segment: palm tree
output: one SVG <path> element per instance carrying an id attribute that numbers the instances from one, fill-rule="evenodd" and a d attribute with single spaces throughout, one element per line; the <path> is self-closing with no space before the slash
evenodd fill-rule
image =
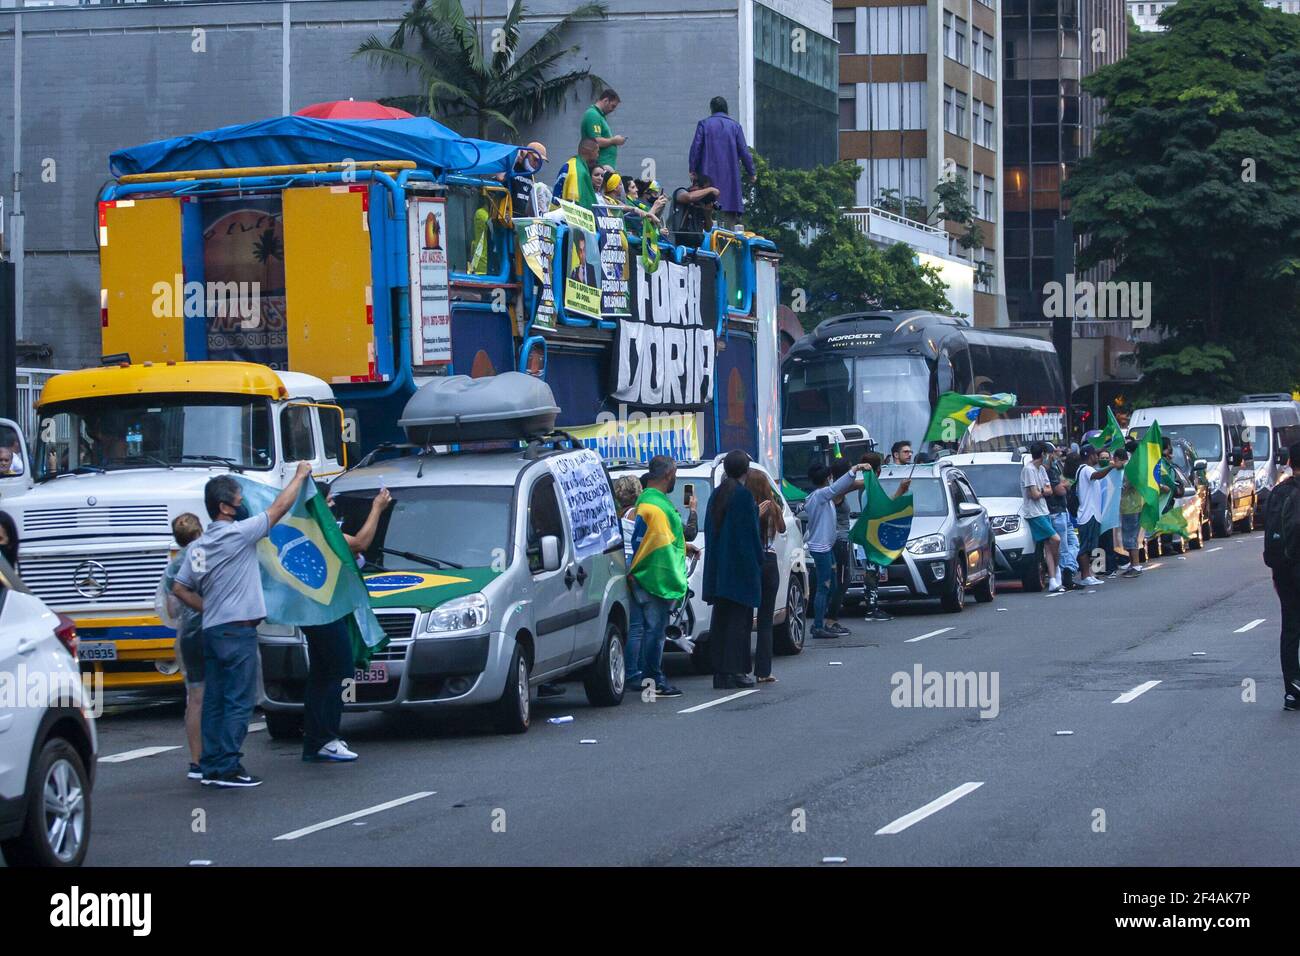
<path id="1" fill-rule="evenodd" d="M 520 27 L 525 15 L 523 0 L 513 0 L 499 32 L 486 29 L 481 0 L 479 15 L 473 20 L 466 16 L 462 0 L 415 0 L 387 43 L 371 35 L 353 55 L 368 57 L 382 67 L 398 67 L 418 75 L 423 94 L 384 99 L 386 105 L 472 126 L 477 138 L 485 138 L 490 125 L 496 124 L 517 137 L 517 123 L 530 123 L 545 113 L 563 106 L 580 82 L 587 81 L 595 95 L 605 82 L 589 69 L 573 69 L 552 76 L 559 61 L 580 49 L 576 46 L 561 47 L 561 42 L 576 20 L 605 18 L 608 10 L 603 2 L 584 2 L 548 29 L 526 51 L 517 51 Z"/>

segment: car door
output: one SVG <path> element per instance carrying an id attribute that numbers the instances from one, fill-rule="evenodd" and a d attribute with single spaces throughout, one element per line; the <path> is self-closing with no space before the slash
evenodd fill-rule
<path id="1" fill-rule="evenodd" d="M 575 626 L 574 643 L 570 661 L 575 663 L 593 658 L 600 653 L 605 638 L 606 620 L 602 613 L 605 597 L 613 578 L 625 574 L 626 567 L 620 530 L 618 542 L 607 550 L 574 561 Z M 613 500 L 612 489 L 606 472 L 606 481 L 602 491 L 610 499 L 603 504 L 613 513 L 618 512 Z M 571 514 L 566 511 L 566 520 L 571 520 Z"/>
<path id="2" fill-rule="evenodd" d="M 574 647 L 574 626 L 578 601 L 576 571 L 572 545 L 563 513 L 554 476 L 543 466 L 534 470 L 531 481 L 524 491 L 527 507 L 522 519 L 525 525 L 525 554 L 531 579 L 529 587 L 533 612 L 535 648 L 534 675 L 545 674 L 564 667 L 570 660 Z M 558 539 L 560 559 L 558 569 L 549 571 L 544 568 L 542 557 L 542 538 L 552 535 Z"/>
<path id="3" fill-rule="evenodd" d="M 992 571 L 992 550 L 990 546 L 991 532 L 990 519 L 987 512 L 980 503 L 974 490 L 965 476 L 959 473 L 952 478 L 963 502 L 980 507 L 980 513 L 967 519 L 966 534 L 967 580 L 983 571 Z"/>
<path id="4" fill-rule="evenodd" d="M 52 645 L 52 616 L 38 599 L 32 595 L 9 587 L 7 564 L 0 567 L 0 672 L 14 681 L 13 690 L 18 696 L 13 706 L 0 706 L 0 796 L 13 797 L 23 793 L 30 751 L 39 723 L 44 716 L 44 707 L 26 706 L 28 687 L 46 678 L 55 649 Z M 66 667 L 70 680 L 76 680 L 77 664 L 69 659 Z"/>

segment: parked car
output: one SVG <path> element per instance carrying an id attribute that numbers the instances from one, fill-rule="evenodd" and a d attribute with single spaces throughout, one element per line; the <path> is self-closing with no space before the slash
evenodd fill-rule
<path id="1" fill-rule="evenodd" d="M 995 544 L 1003 559 L 996 566 L 999 579 L 1020 582 L 1025 591 L 1041 593 L 1048 585 L 1048 569 L 1041 545 L 1035 545 L 1028 523 L 1020 515 L 1023 498 L 1020 482 L 1021 472 L 1026 456 L 1018 452 L 976 452 L 946 456 L 944 460 L 959 468 L 977 494 L 980 503 L 986 508 L 995 538 Z"/>
<path id="2" fill-rule="evenodd" d="M 1158 422 L 1163 437 L 1185 439 L 1196 451 L 1199 461 L 1205 461 L 1205 476 L 1209 487 L 1212 525 L 1215 536 L 1227 537 L 1237 530 L 1249 530 L 1255 526 L 1257 516 L 1262 517 L 1259 510 L 1249 444 L 1246 440 L 1246 421 L 1241 409 L 1233 406 L 1189 405 L 1135 409 L 1130 419 L 1128 435 L 1132 438 L 1140 438 L 1153 421 Z"/>
<path id="3" fill-rule="evenodd" d="M 484 707 L 501 733 L 521 733 L 529 729 L 531 686 L 581 675 L 588 699 L 596 706 L 619 705 L 624 693 L 624 651 L 629 617 L 623 546 L 608 476 L 598 456 L 551 429 L 557 411 L 548 385 L 533 377 L 513 372 L 475 380 L 460 375 L 425 385 L 409 400 L 401 422 L 414 443 L 401 457 L 363 464 L 337 479 L 330 488 L 347 534 L 359 529 L 380 489 L 387 488 L 394 500 L 381 519 L 363 568 L 372 606 L 391 641 L 355 679 L 356 698 L 345 710 L 440 711 Z M 262 703 L 273 738 L 300 733 L 309 652 L 299 632 L 271 633 L 259 632 L 263 682 Z M 462 450 L 439 452 L 430 447 L 446 443 Z"/>
<path id="4" fill-rule="evenodd" d="M 805 561 L 801 526 L 779 486 L 762 466 L 752 462 L 750 468 L 765 475 L 783 509 L 787 530 L 775 540 L 779 574 L 773 637 L 774 652 L 779 655 L 795 655 L 802 651 L 806 635 L 808 601 L 813 589 L 810 562 Z M 702 599 L 703 559 L 692 568 L 688 583 L 690 593 L 680 623 L 681 639 L 665 644 L 666 653 L 690 652 L 693 667 L 701 673 L 711 672 L 708 644 L 711 609 Z M 669 497 L 677 507 L 685 523 L 688 517 L 685 507 L 686 495 L 693 492 L 697 500 L 698 533 L 693 542 L 703 555 L 705 544 L 703 525 L 709 498 L 726 477 L 722 466 L 723 455 L 708 461 L 684 461 L 678 463 L 675 488 Z M 645 466 L 639 463 L 621 463 L 610 467 L 613 478 L 625 474 L 641 476 Z"/>
<path id="5" fill-rule="evenodd" d="M 52 611 L 26 588 L 10 564 L 0 557 L 0 673 L 13 678 L 17 700 L 0 708 L 0 851 L 8 865 L 78 866 L 84 861 L 91 833 L 93 787 L 97 748 L 92 702 L 82 685 L 76 651 L 76 629 L 71 619 Z"/>
<path id="6" fill-rule="evenodd" d="M 968 591 L 981 603 L 991 602 L 996 594 L 994 553 L 995 537 L 990 517 L 962 470 L 943 458 L 937 463 L 912 466 L 886 466 L 879 480 L 886 493 L 893 495 L 904 478 L 911 478 L 914 513 L 910 536 L 903 553 L 880 575 L 878 593 L 882 600 L 938 599 L 946 611 L 962 612 Z"/>

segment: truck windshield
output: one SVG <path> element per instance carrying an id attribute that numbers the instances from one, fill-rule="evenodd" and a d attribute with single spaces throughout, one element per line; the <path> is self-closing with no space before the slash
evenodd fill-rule
<path id="1" fill-rule="evenodd" d="M 268 470 L 274 462 L 269 402 L 266 398 L 195 394 L 117 396 L 71 401 L 43 407 L 40 411 L 34 466 L 37 480 L 70 473 L 85 473 L 160 466 L 199 466 L 225 463 L 245 469 Z"/>
<path id="2" fill-rule="evenodd" d="M 465 568 L 502 567 L 508 562 L 513 494 L 512 487 L 424 486 L 389 489 L 394 501 L 381 517 L 371 547 L 365 552 L 366 570 L 430 572 L 433 562 L 458 565 Z M 335 497 L 335 509 L 344 533 L 357 534 L 364 524 L 378 489 L 341 492 Z"/>

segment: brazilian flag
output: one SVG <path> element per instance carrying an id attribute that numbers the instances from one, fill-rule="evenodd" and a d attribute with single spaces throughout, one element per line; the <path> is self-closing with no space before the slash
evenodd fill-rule
<path id="1" fill-rule="evenodd" d="M 648 593 L 670 601 L 680 600 L 687 591 L 685 552 L 682 523 L 677 509 L 662 491 L 654 488 L 646 488 L 636 501 L 636 515 L 632 540 L 633 554 L 628 574 Z"/>
<path id="2" fill-rule="evenodd" d="M 873 471 L 867 470 L 862 473 L 864 504 L 860 515 L 849 533 L 849 540 L 862 546 L 869 561 L 883 567 L 892 564 L 902 552 L 910 535 L 914 508 L 912 494 L 907 494 L 891 499 L 880 484 Z"/>
<path id="3" fill-rule="evenodd" d="M 782 495 L 790 502 L 797 502 L 805 500 L 808 496 L 806 492 L 796 486 L 783 477 L 781 484 Z"/>
<path id="4" fill-rule="evenodd" d="M 977 420 L 984 409 L 989 409 L 1002 414 L 1016 405 L 1017 397 L 1010 393 L 1000 393 L 993 395 L 964 395 L 953 392 L 946 392 L 939 397 L 929 426 L 923 438 L 924 442 L 957 442 Z"/>
<path id="5" fill-rule="evenodd" d="M 1160 504 L 1161 513 L 1151 534 L 1177 534 L 1189 539 L 1190 535 L 1186 517 L 1181 507 L 1168 507 L 1173 495 L 1174 476 L 1170 472 L 1168 463 L 1162 458 L 1157 467 L 1157 477 L 1158 481 L 1169 486 L 1167 490 L 1162 489 Z"/>
<path id="6" fill-rule="evenodd" d="M 659 245 L 659 231 L 657 225 L 647 216 L 643 216 L 642 221 L 642 235 L 641 258 L 643 269 L 646 274 L 651 274 L 656 271 L 660 263 L 661 251 Z"/>
<path id="7" fill-rule="evenodd" d="M 1108 420 L 1106 425 L 1099 434 L 1095 435 L 1088 439 L 1089 443 L 1099 450 L 1106 450 L 1113 453 L 1123 446 L 1125 442 L 1122 430 L 1114 416 L 1112 411 L 1108 406 L 1107 410 Z"/>
<path id="8" fill-rule="evenodd" d="M 1158 423 L 1153 421 L 1140 441 L 1124 470 L 1124 476 L 1129 485 L 1137 490 L 1144 502 L 1141 513 L 1141 527 L 1150 535 L 1158 525 L 1165 500 L 1166 487 L 1162 484 L 1162 472 L 1165 467 L 1162 456 L 1162 438 Z"/>
<path id="9" fill-rule="evenodd" d="M 367 666 L 374 651 L 387 644 L 387 638 L 371 608 L 368 592 L 355 559 L 314 481 L 305 481 L 291 509 L 258 544 L 257 553 L 269 623 L 303 627 L 327 624 L 347 617 L 356 666 Z M 279 490 L 235 474 L 250 514 L 264 512 L 277 495 Z"/>

